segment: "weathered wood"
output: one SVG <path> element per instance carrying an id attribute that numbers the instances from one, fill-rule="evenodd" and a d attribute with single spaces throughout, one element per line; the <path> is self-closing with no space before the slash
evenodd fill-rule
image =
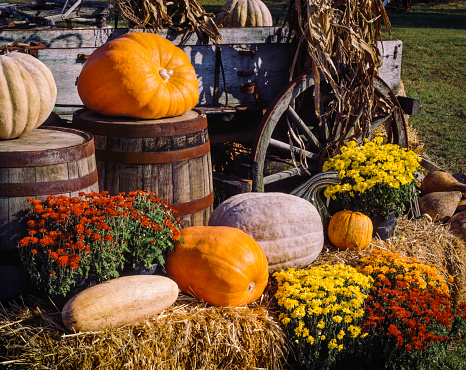
<path id="1" fill-rule="evenodd" d="M 253 94 L 243 94 L 240 89 L 241 85 L 256 80 L 261 89 L 262 96 L 269 102 L 288 81 L 288 69 L 291 63 L 294 48 L 289 44 L 284 45 L 274 44 L 258 44 L 256 45 L 225 45 L 221 47 L 224 66 L 227 95 L 222 81 L 219 87 L 219 103 L 224 106 L 228 98 L 228 105 L 235 106 L 241 104 L 253 104 L 255 100 Z M 62 115 L 66 113 L 66 109 L 76 110 L 83 106 L 77 90 L 77 80 L 85 60 L 79 60 L 78 55 L 83 54 L 90 55 L 96 48 L 79 48 L 77 49 L 47 49 L 39 51 L 39 59 L 50 68 L 56 81 L 58 93 L 55 112 Z M 213 90 L 214 82 L 214 71 L 216 60 L 215 51 L 218 46 L 212 45 L 200 45 L 198 46 L 182 46 L 194 67 L 199 80 L 199 97 L 198 106 L 214 106 Z M 239 54 L 238 50 L 253 49 L 258 52 L 252 57 Z M 254 70 L 253 76 L 249 77 L 238 76 L 237 70 Z M 281 56 L 278 61 L 274 57 L 278 52 Z"/>
<path id="2" fill-rule="evenodd" d="M 291 169 L 290 169 L 270 175 L 264 177 L 263 180 L 264 186 L 279 181 L 293 177 L 298 176 L 306 176 L 306 171 L 301 167 L 298 168 L 296 167 Z"/>
<path id="3" fill-rule="evenodd" d="M 210 144 L 207 129 L 207 116 L 194 109 L 182 116 L 152 120 L 141 120 L 126 118 L 115 118 L 98 115 L 83 108 L 74 114 L 72 126 L 81 130 L 90 132 L 95 136 L 97 165 L 99 176 L 99 187 L 113 195 L 139 190 L 148 190 L 169 203 L 178 211 L 183 227 L 207 225 L 213 202 L 212 170 L 210 156 Z"/>
<path id="4" fill-rule="evenodd" d="M 408 146 L 407 127 L 406 122 L 402 113 L 401 107 L 393 91 L 385 81 L 380 78 L 374 78 L 374 87 L 375 93 L 381 96 L 395 104 L 394 108 L 392 112 L 391 123 L 391 132 L 389 136 L 389 140 L 394 143 L 397 144 L 403 148 L 407 148 Z M 374 121 L 373 125 L 374 127 L 376 123 Z"/>
<path id="5" fill-rule="evenodd" d="M 1 7 L 6 14 L 10 14 L 24 21 L 28 25 L 33 24 L 39 26 L 51 27 L 55 26 L 57 22 L 73 21 L 82 23 L 91 26 L 95 25 L 102 26 L 106 24 L 106 19 L 110 13 L 110 9 L 114 6 L 108 2 L 90 1 L 83 1 L 79 3 L 75 1 L 70 2 L 68 7 L 64 7 L 65 4 L 58 4 L 54 1 L 43 0 L 36 2 L 24 2 L 8 3 Z"/>
<path id="6" fill-rule="evenodd" d="M 61 195 L 76 196 L 81 192 L 99 191 L 97 177 L 94 143 L 92 136 L 88 133 L 66 128 L 48 127 L 34 130 L 28 134 L 17 139 L 0 141 L 0 283 L 0 300 L 8 300 L 16 298 L 28 289 L 28 282 L 22 267 L 17 250 L 17 244 L 26 229 L 25 218 L 31 208 L 28 198 L 32 198 L 44 200 L 48 195 Z"/>
<path id="7" fill-rule="evenodd" d="M 228 198 L 232 196 L 237 194 L 251 192 L 252 190 L 252 180 L 242 179 L 232 175 L 228 176 L 224 174 L 213 172 L 213 180 L 214 188 L 218 191 L 222 193 L 224 197 Z"/>
<path id="8" fill-rule="evenodd" d="M 23 30 L 0 30 L 0 44 L 16 41 L 23 43 L 29 43 L 33 41 L 41 42 L 49 48 L 95 48 L 110 40 L 127 33 L 138 32 L 154 33 L 155 31 L 151 29 L 107 28 L 77 28 L 72 30 L 64 29 L 45 29 Z M 254 27 L 252 28 L 220 28 L 219 30 L 223 40 L 223 45 L 241 45 L 271 43 L 277 43 L 282 44 L 287 43 L 287 39 L 286 32 L 280 27 Z M 156 32 L 161 36 L 169 40 L 178 46 L 189 46 L 200 45 L 204 42 L 200 40 L 195 32 L 189 33 L 184 39 L 184 33 L 171 29 L 163 29 Z"/>
<path id="9" fill-rule="evenodd" d="M 380 53 L 382 57 L 382 65 L 379 69 L 379 76 L 397 95 L 400 85 L 401 72 L 402 50 L 402 40 L 385 40 L 382 42 L 378 42 L 378 48 Z"/>
<path id="10" fill-rule="evenodd" d="M 397 96 L 397 98 L 404 113 L 412 116 L 417 115 L 420 113 L 420 101 L 419 99 L 402 96 Z"/>

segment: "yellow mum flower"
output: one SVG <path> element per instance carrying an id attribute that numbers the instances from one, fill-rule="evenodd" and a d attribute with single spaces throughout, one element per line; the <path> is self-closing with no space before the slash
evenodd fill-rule
<path id="1" fill-rule="evenodd" d="M 330 349 L 334 349 L 338 347 L 338 345 L 335 339 L 332 339 L 328 344 L 328 348 Z"/>

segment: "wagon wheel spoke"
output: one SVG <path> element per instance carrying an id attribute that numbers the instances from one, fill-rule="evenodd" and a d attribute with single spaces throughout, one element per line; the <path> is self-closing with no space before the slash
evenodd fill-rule
<path id="1" fill-rule="evenodd" d="M 298 176 L 306 176 L 307 172 L 306 171 L 303 167 L 296 167 L 283 171 L 274 173 L 270 175 L 264 176 L 263 180 L 264 184 L 265 185 L 263 186 L 272 184 L 283 180 L 292 178 Z M 314 167 L 308 167 L 307 170 L 309 170 Z M 314 171 L 317 170 L 317 166 L 315 166 Z"/>
<path id="2" fill-rule="evenodd" d="M 269 144 L 269 148 L 274 148 L 280 150 L 285 153 L 289 153 L 291 149 L 298 157 L 302 153 L 305 157 L 311 160 L 318 160 L 318 154 L 313 153 L 295 146 L 290 147 L 289 143 L 287 143 L 271 138 Z"/>
<path id="3" fill-rule="evenodd" d="M 320 125 L 315 115 L 314 102 L 312 98 L 314 83 L 313 74 L 309 72 L 291 81 L 274 100 L 269 106 L 260 123 L 252 148 L 252 169 L 253 191 L 280 191 L 291 192 L 311 176 L 321 170 L 322 161 L 328 154 L 326 150 L 341 138 L 329 136 L 328 122 L 323 122 L 324 126 Z M 371 125 L 372 131 L 384 127 L 389 141 L 407 148 L 407 135 L 406 125 L 399 103 L 392 91 L 380 78 L 376 77 L 374 81 L 375 94 L 389 101 L 394 107 L 391 111 L 375 118 Z M 364 111 L 360 110 L 349 124 L 343 139 L 344 143 L 351 138 L 360 142 L 363 134 L 355 135 L 355 130 Z M 293 128 L 291 137 L 294 144 L 290 144 L 288 126 Z"/>
<path id="4" fill-rule="evenodd" d="M 288 115 L 288 117 L 295 125 L 300 132 L 305 136 L 308 141 L 313 147 L 319 151 L 323 148 L 323 146 L 319 140 L 310 130 L 304 121 L 298 115 L 293 107 L 289 106 L 286 111 Z"/>

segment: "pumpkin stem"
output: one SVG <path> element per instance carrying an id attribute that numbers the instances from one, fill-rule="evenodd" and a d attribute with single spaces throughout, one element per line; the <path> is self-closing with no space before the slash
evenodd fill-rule
<path id="1" fill-rule="evenodd" d="M 174 71 L 172 70 L 160 69 L 159 73 L 161 77 L 164 81 L 168 81 L 168 80 L 173 73 Z"/>
<path id="2" fill-rule="evenodd" d="M 248 292 L 252 291 L 255 285 L 255 284 L 256 283 L 252 282 L 248 285 L 247 291 L 248 289 Z"/>

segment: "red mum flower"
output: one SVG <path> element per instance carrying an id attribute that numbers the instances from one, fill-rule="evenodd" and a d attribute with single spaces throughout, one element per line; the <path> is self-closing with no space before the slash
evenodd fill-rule
<path id="1" fill-rule="evenodd" d="M 61 256 L 57 259 L 57 263 L 59 267 L 64 266 L 68 264 L 69 257 L 67 255 L 63 255 Z"/>

